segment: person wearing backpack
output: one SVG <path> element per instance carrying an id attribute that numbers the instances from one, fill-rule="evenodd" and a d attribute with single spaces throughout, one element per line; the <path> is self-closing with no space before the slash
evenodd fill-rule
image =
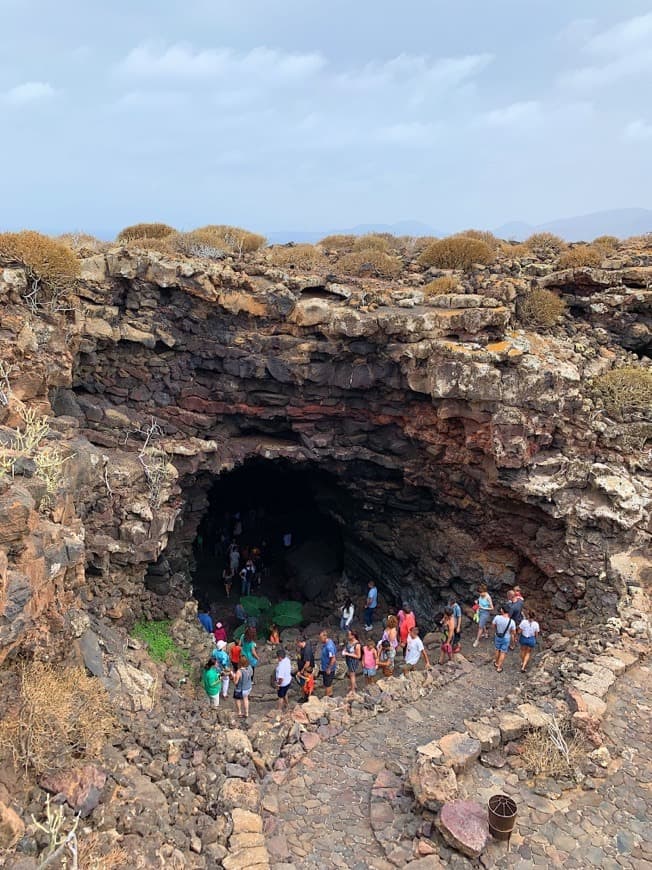
<path id="1" fill-rule="evenodd" d="M 502 672 L 504 660 L 511 643 L 513 643 L 516 635 L 516 626 L 509 613 L 508 604 L 502 604 L 499 609 L 499 614 L 495 616 L 492 622 L 494 629 L 494 639 L 495 653 L 494 666 L 498 672 Z"/>

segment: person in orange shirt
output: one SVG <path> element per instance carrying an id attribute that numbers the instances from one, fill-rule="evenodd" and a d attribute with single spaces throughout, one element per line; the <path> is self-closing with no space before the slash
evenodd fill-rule
<path id="1" fill-rule="evenodd" d="M 398 612 L 399 628 L 399 639 L 403 649 L 403 654 L 405 656 L 410 630 L 416 626 L 416 618 L 412 609 L 409 604 L 403 603 L 402 609 Z"/>

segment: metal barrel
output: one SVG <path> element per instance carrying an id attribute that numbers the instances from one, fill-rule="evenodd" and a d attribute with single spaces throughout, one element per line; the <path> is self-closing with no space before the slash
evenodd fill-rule
<path id="1" fill-rule="evenodd" d="M 517 806 L 514 800 L 505 795 L 498 794 L 489 798 L 488 805 L 488 820 L 490 833 L 495 839 L 502 840 L 509 840 L 514 829 L 517 813 Z"/>

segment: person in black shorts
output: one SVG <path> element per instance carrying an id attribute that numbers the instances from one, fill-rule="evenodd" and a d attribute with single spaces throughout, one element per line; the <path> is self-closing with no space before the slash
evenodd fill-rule
<path id="1" fill-rule="evenodd" d="M 321 671 L 325 692 L 325 696 L 330 697 L 332 694 L 332 685 L 334 680 L 337 664 L 337 649 L 334 642 L 330 639 L 326 630 L 320 631 L 320 639 L 322 646 L 320 659 Z"/>

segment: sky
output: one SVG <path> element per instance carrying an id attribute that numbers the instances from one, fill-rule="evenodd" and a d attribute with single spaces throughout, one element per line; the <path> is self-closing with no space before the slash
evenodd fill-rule
<path id="1" fill-rule="evenodd" d="M 652 207 L 652 10 L 649 0 L 371 0 L 56 0 L 0 0 L 0 229 L 34 228 L 46 232 L 86 231 L 109 239 L 124 225 L 158 219 L 185 230 L 208 223 L 230 223 L 261 231 L 335 229 L 359 224 L 418 220 L 449 231 L 470 226 L 492 228 L 512 219 L 535 223 L 608 208 Z"/>

